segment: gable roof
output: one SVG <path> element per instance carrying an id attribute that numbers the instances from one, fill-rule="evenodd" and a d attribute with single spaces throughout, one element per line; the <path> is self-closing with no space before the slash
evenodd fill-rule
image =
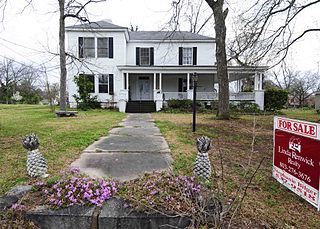
<path id="1" fill-rule="evenodd" d="M 102 20 L 100 21 L 87 23 L 78 25 L 68 26 L 65 28 L 70 29 L 127 29 L 127 27 L 124 27 L 116 25 L 106 20 Z"/>
<path id="2" fill-rule="evenodd" d="M 185 31 L 128 31 L 129 28 L 116 25 L 107 20 L 101 20 L 101 21 L 86 23 L 77 25 L 67 26 L 65 30 L 87 30 L 91 29 L 95 30 L 105 30 L 103 29 L 112 30 L 126 30 L 129 35 L 129 40 L 140 41 L 161 41 L 165 40 L 182 41 L 191 41 L 195 40 L 200 41 L 212 41 L 216 40 L 212 37 L 205 36 L 198 34 Z"/>
<path id="3" fill-rule="evenodd" d="M 185 31 L 129 31 L 129 36 L 130 40 L 146 40 L 144 41 L 151 40 L 214 40 L 214 38 L 193 33 Z"/>

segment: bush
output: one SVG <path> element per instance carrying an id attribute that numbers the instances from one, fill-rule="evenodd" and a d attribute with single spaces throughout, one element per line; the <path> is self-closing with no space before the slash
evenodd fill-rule
<path id="1" fill-rule="evenodd" d="M 191 100 L 186 99 L 182 100 L 175 99 L 172 99 L 168 100 L 168 108 L 178 109 L 185 110 L 191 110 L 192 108 L 193 101 Z"/>
<path id="2" fill-rule="evenodd" d="M 167 108 L 163 110 L 165 111 L 174 113 L 185 112 L 191 112 L 193 107 L 193 101 L 191 100 L 186 99 L 182 100 L 175 99 L 171 99 L 167 101 Z M 205 105 L 204 104 L 198 101 L 197 100 L 196 104 L 198 111 L 202 106 L 204 109 Z"/>
<path id="3" fill-rule="evenodd" d="M 265 101 L 265 110 L 268 111 L 275 111 L 283 109 L 288 100 L 288 91 L 280 89 L 274 88 L 273 89 L 269 89 L 265 91 L 264 99 Z"/>
<path id="4" fill-rule="evenodd" d="M 76 84 L 78 87 L 78 94 L 80 95 L 73 95 L 77 103 L 77 107 L 82 110 L 86 110 L 92 108 L 90 109 L 100 108 L 100 104 L 97 99 L 97 96 L 91 96 L 91 93 L 90 95 L 93 86 L 92 82 L 87 78 L 87 75 L 83 74 L 79 74 L 81 75 L 75 76 L 74 80 Z"/>
<path id="5" fill-rule="evenodd" d="M 231 104 L 230 107 L 231 110 L 236 112 L 253 113 L 260 113 L 261 111 L 259 107 L 256 103 L 254 103 L 247 101 L 241 101 L 240 103 L 236 104 Z"/>

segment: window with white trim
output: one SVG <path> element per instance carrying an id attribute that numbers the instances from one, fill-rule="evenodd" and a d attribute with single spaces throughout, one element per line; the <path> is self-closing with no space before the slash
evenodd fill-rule
<path id="1" fill-rule="evenodd" d="M 78 37 L 79 53 L 79 58 L 96 58 L 94 57 L 101 58 L 113 58 L 113 37 L 101 37 L 97 38 L 91 37 Z"/>
<path id="2" fill-rule="evenodd" d="M 108 88 L 109 82 L 109 78 L 107 74 L 103 74 L 99 75 L 99 93 L 108 93 L 109 91 L 109 86 Z"/>
<path id="3" fill-rule="evenodd" d="M 150 64 L 150 48 L 140 48 L 140 65 L 144 65 L 149 66 Z"/>
<path id="4" fill-rule="evenodd" d="M 182 64 L 185 65 L 192 65 L 193 63 L 193 48 L 183 48 L 182 51 Z"/>
<path id="5" fill-rule="evenodd" d="M 79 37 L 79 57 L 82 58 L 94 58 L 95 56 L 95 39 L 92 37 Z"/>
<path id="6" fill-rule="evenodd" d="M 98 59 L 100 57 L 109 57 L 109 38 L 105 37 L 103 38 L 97 38 L 97 55 Z"/>

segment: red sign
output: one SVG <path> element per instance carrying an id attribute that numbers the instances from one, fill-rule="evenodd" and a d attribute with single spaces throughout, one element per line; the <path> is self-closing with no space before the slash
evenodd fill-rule
<path id="1" fill-rule="evenodd" d="M 273 172 L 273 177 L 288 188 L 309 202 L 320 210 L 319 196 L 320 170 L 320 153 L 319 124 L 284 118 L 280 117 L 275 117 L 274 122 L 274 149 Z"/>
<path id="2" fill-rule="evenodd" d="M 287 132 L 289 132 L 302 135 L 309 137 L 317 138 L 317 133 L 318 127 L 317 129 L 317 124 L 290 119 L 280 118 L 278 116 L 277 121 L 277 128 L 283 130 Z"/>

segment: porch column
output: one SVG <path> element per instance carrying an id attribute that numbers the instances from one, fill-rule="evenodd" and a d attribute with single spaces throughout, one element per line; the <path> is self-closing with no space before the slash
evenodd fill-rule
<path id="1" fill-rule="evenodd" d="M 154 98 L 156 103 L 156 111 L 160 111 L 162 109 L 163 105 L 163 101 L 162 84 L 162 73 L 159 73 L 159 89 L 156 89 L 156 72 L 154 75 L 155 82 L 154 80 L 154 93 L 155 91 L 154 96 L 155 94 Z"/>
<path id="2" fill-rule="evenodd" d="M 159 73 L 159 89 L 162 93 L 162 73 Z"/>
<path id="3" fill-rule="evenodd" d="M 261 72 L 259 75 L 259 90 L 262 90 L 263 84 L 263 75 Z"/>
<path id="4" fill-rule="evenodd" d="M 254 90 L 262 90 L 263 84 L 263 73 L 255 73 L 254 82 Z"/>
<path id="5" fill-rule="evenodd" d="M 193 89 L 190 88 L 190 77 L 191 79 L 190 75 L 193 73 L 187 73 L 187 99 L 192 100 L 193 98 Z"/>
<path id="6" fill-rule="evenodd" d="M 190 88 L 190 73 L 187 73 L 187 92 Z"/>
<path id="7" fill-rule="evenodd" d="M 263 79 L 263 74 L 261 73 L 255 73 L 254 82 L 254 87 L 255 99 L 255 103 L 259 106 L 261 110 L 264 110 L 264 90 L 262 89 Z"/>
<path id="8" fill-rule="evenodd" d="M 125 112 L 126 110 L 126 105 L 129 97 L 128 94 L 128 73 L 124 72 L 123 73 L 123 89 L 121 89 L 119 95 L 118 99 L 118 103 L 117 105 L 119 109 L 120 112 Z"/>
<path id="9" fill-rule="evenodd" d="M 236 81 L 236 92 L 238 93 L 242 91 L 241 89 L 242 87 L 242 82 L 240 79 Z"/>
<path id="10" fill-rule="evenodd" d="M 258 86 L 259 82 L 259 74 L 257 73 L 255 73 L 254 80 L 254 90 L 259 90 L 259 84 Z"/>
<path id="11" fill-rule="evenodd" d="M 156 87 L 156 79 L 157 81 L 156 73 L 154 73 L 154 78 L 153 83 L 154 81 L 153 88 L 154 92 L 157 88 Z"/>
<path id="12" fill-rule="evenodd" d="M 126 86 L 127 88 L 125 89 L 129 90 L 129 73 L 125 73 L 126 75 Z"/>

